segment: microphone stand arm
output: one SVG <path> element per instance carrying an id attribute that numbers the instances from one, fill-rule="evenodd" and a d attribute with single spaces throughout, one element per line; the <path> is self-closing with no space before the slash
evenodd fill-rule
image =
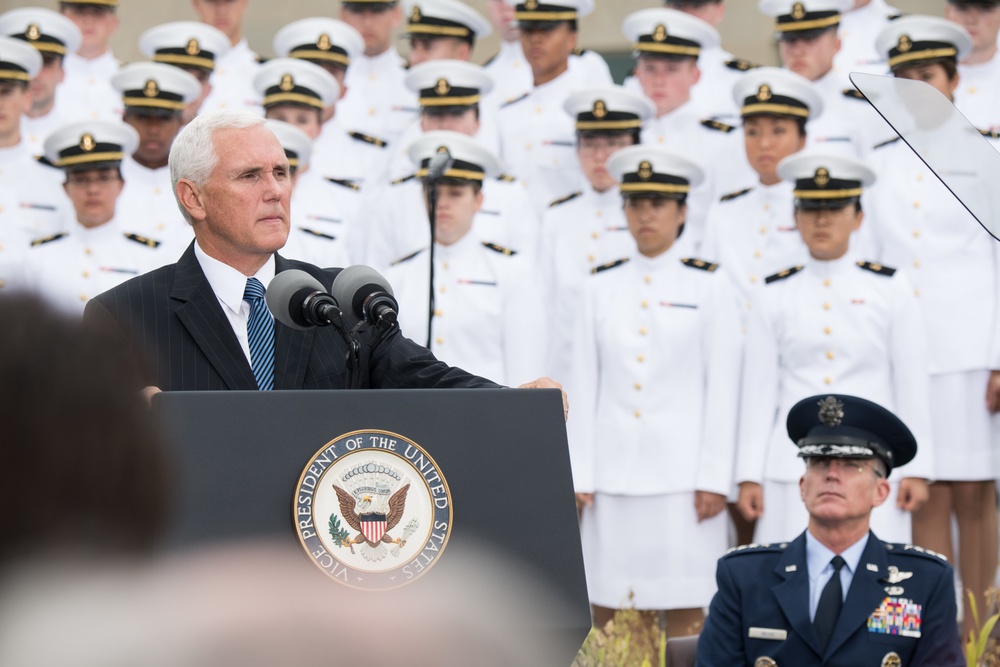
<path id="1" fill-rule="evenodd" d="M 429 182 L 428 195 L 428 209 L 430 228 L 429 271 L 428 296 L 428 317 L 426 341 L 426 347 L 430 351 L 432 343 L 432 325 L 435 309 L 435 298 L 434 281 L 435 275 L 436 215 L 438 195 L 438 184 L 436 179 Z"/>

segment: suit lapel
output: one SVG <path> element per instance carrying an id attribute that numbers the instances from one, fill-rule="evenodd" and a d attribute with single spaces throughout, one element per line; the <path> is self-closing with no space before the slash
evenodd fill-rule
<path id="1" fill-rule="evenodd" d="M 303 331 L 290 328 L 276 321 L 275 326 L 275 389 L 299 389 L 303 387 L 306 370 L 315 332 L 313 328 Z M 293 267 L 287 259 L 275 254 L 275 268 L 276 274 Z"/>
<path id="2" fill-rule="evenodd" d="M 774 571 L 783 581 L 775 586 L 772 590 L 784 614 L 797 635 L 814 651 L 818 658 L 821 654 L 818 640 L 809 615 L 809 578 L 805 550 L 805 533 L 790 543 Z"/>
<path id="3" fill-rule="evenodd" d="M 178 317 L 192 338 L 230 390 L 257 390 L 257 385 L 250 366 L 229 321 L 197 260 L 193 242 L 178 261 L 170 298 L 183 302 L 176 311 Z"/>
<path id="4" fill-rule="evenodd" d="M 879 606 L 887 595 L 883 585 L 878 581 L 888 576 L 888 557 L 883 543 L 870 532 L 868 541 L 855 573 L 839 618 L 827 649 L 827 656 L 832 655 L 861 625 L 866 625 L 869 617 Z"/>

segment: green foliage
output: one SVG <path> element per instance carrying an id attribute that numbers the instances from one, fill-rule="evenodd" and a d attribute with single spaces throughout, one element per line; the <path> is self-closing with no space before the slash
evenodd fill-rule
<path id="1" fill-rule="evenodd" d="M 335 544 L 339 547 L 345 546 L 349 537 L 349 531 L 342 527 L 339 519 L 335 513 L 331 513 L 328 528 L 330 534 Z"/>
<path id="2" fill-rule="evenodd" d="M 572 667 L 665 667 L 666 638 L 664 633 L 651 625 L 643 618 L 642 613 L 633 608 L 617 609 L 613 618 L 602 628 L 592 628 Z"/>
<path id="3" fill-rule="evenodd" d="M 975 598 L 971 591 L 967 591 L 968 603 L 967 612 L 971 614 L 975 630 L 970 631 L 965 643 L 965 654 L 968 667 L 1000 667 L 1000 641 L 990 636 L 1000 617 L 1000 613 L 994 614 L 981 623 L 978 607 Z M 989 598 L 996 598 L 997 591 L 992 589 L 986 593 Z"/>

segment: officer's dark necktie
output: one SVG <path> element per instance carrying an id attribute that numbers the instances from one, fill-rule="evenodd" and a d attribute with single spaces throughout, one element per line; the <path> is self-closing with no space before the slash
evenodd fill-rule
<path id="1" fill-rule="evenodd" d="M 247 281 L 243 300 L 249 304 L 250 311 L 247 329 L 252 371 L 259 390 L 272 390 L 274 377 L 274 323 L 271 315 L 267 308 L 264 296 L 265 292 L 263 285 L 258 279 L 251 277 Z"/>
<path id="2" fill-rule="evenodd" d="M 825 650 L 833 633 L 843 605 L 843 590 L 840 575 L 841 568 L 845 565 L 845 560 L 838 554 L 830 562 L 834 569 L 834 573 L 822 591 L 818 604 L 813 622 L 821 647 Z"/>

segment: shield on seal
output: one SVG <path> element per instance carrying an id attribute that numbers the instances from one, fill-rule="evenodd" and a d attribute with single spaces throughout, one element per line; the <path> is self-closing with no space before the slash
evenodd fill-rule
<path id="1" fill-rule="evenodd" d="M 359 517 L 362 532 L 371 544 L 377 544 L 386 532 L 386 514 L 369 513 L 360 515 Z"/>

